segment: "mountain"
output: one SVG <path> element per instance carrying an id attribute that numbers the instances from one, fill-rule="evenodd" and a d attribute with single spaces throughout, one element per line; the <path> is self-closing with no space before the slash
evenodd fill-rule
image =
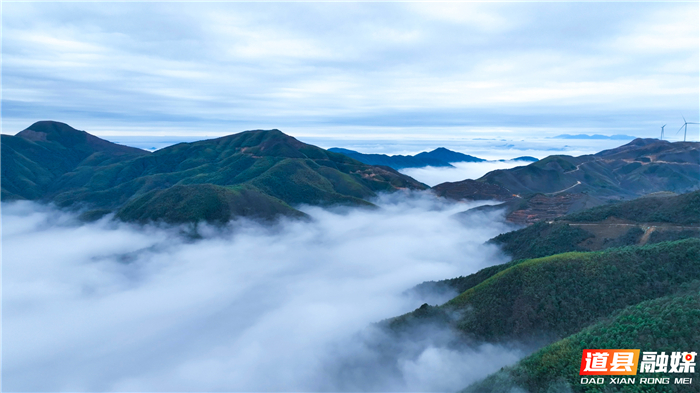
<path id="1" fill-rule="evenodd" d="M 429 152 L 423 152 L 416 155 L 414 157 L 424 160 L 427 159 L 435 160 L 439 160 L 447 163 L 456 162 L 482 162 L 486 160 L 479 158 L 461 153 L 452 151 L 442 147 L 441 147 Z"/>
<path id="2" fill-rule="evenodd" d="M 478 200 L 492 200 L 509 201 L 519 197 L 506 189 L 496 184 L 491 184 L 469 179 L 457 182 L 448 182 L 439 184 L 431 188 L 436 195 L 457 200 L 461 199 Z"/>
<path id="3" fill-rule="evenodd" d="M 93 210 L 86 216 L 97 217 L 111 211 L 122 220 L 144 222 L 155 220 L 174 222 L 212 221 L 223 222 L 238 216 L 249 216 L 269 219 L 281 214 L 298 216 L 303 214 L 292 207 L 301 204 L 329 205 L 334 204 L 372 205 L 366 200 L 383 191 L 389 192 L 404 188 L 425 189 L 424 185 L 390 168 L 367 165 L 342 155 L 303 143 L 277 130 L 255 130 L 209 140 L 174 145 L 152 153 L 115 144 L 57 122 L 38 122 L 14 136 L 2 135 L 2 200 L 28 199 L 53 202 L 60 206 Z"/>
<path id="4" fill-rule="evenodd" d="M 549 219 L 607 203 L 607 201 L 626 200 L 657 192 L 666 191 L 682 193 L 700 189 L 700 142 L 671 142 L 654 139 L 637 139 L 625 145 L 595 154 L 576 157 L 561 155 L 550 156 L 528 165 L 509 169 L 492 171 L 475 181 L 501 187 L 516 198 L 504 198 L 505 204 L 499 208 L 506 208 L 509 220 L 521 224 L 529 224 L 544 219 Z M 440 193 L 455 199 L 472 199 L 474 195 L 480 195 L 481 191 L 471 191 L 460 182 L 440 184 L 434 187 Z"/>
<path id="5" fill-rule="evenodd" d="M 527 259 L 540 258 L 575 251 L 597 251 L 616 247 L 642 245 L 693 238 L 700 238 L 700 191 L 671 196 L 663 194 L 642 197 L 635 200 L 597 207 L 578 213 L 561 217 L 551 221 L 543 221 L 527 227 L 499 235 L 487 242 L 498 246 L 507 254 L 513 258 L 512 262 L 500 265 L 491 266 L 471 275 L 437 281 L 428 281 L 418 285 L 411 290 L 418 294 L 436 292 L 442 293 L 453 292 L 461 293 L 503 270 Z"/>
<path id="6" fill-rule="evenodd" d="M 103 140 L 85 132 L 76 130 L 66 124 L 49 121 L 39 121 L 14 136 L 1 134 L 2 200 L 23 199 L 39 199 L 49 192 L 50 187 L 57 179 L 80 166 L 85 167 L 97 167 L 148 155 L 146 151 L 116 144 Z"/>
<path id="7" fill-rule="evenodd" d="M 521 156 L 511 159 L 507 160 L 505 159 L 497 160 L 500 162 L 515 161 L 519 161 L 536 162 L 540 160 L 536 158 L 531 156 Z"/>
<path id="8" fill-rule="evenodd" d="M 596 251 L 608 248 L 632 245 L 641 245 L 692 237 L 700 237 L 700 190 L 691 193 L 675 196 L 660 195 L 640 198 L 630 201 L 601 206 L 573 214 L 560 217 L 552 221 L 543 221 L 519 230 L 502 234 L 489 241 L 500 246 L 504 251 L 516 259 L 536 258 L 571 251 Z"/>
<path id="9" fill-rule="evenodd" d="M 369 165 L 382 165 L 397 169 L 431 166 L 440 167 L 452 167 L 451 162 L 481 162 L 486 160 L 453 151 L 441 147 L 429 152 L 423 152 L 414 156 L 408 155 L 397 155 L 391 156 L 383 154 L 364 154 L 352 150 L 340 148 L 331 148 L 329 151 L 342 154 Z"/>
<path id="10" fill-rule="evenodd" d="M 561 392 L 601 392 L 600 385 L 581 385 L 579 373 L 583 349 L 627 348 L 663 352 L 669 355 L 673 352 L 696 350 L 700 345 L 700 335 L 697 328 L 700 324 L 700 298 L 698 281 L 694 283 L 676 294 L 647 301 L 625 308 L 620 312 L 562 340 L 556 342 L 522 360 L 512 367 L 508 367 L 466 388 L 462 393 L 507 393 L 519 391 L 534 393 Z M 697 387 L 675 384 L 650 386 L 641 384 L 624 385 L 624 392 L 642 392 L 661 391 L 676 392 L 697 391 Z M 694 374 L 644 373 L 638 370 L 638 377 L 673 378 L 691 376 Z"/>
<path id="11" fill-rule="evenodd" d="M 489 242 L 499 245 L 514 258 L 511 262 L 486 268 L 469 275 L 441 281 L 423 283 L 413 289 L 414 294 L 459 293 L 455 298 L 440 306 L 423 305 L 412 312 L 380 323 L 386 333 L 402 336 L 423 332 L 452 330 L 462 345 L 490 343 L 541 347 L 539 351 L 467 388 L 464 392 L 508 393 L 516 391 L 541 392 L 569 391 L 594 392 L 601 391 L 580 383 L 579 369 L 583 349 L 638 348 L 659 351 L 686 351 L 700 344 L 696 327 L 700 320 L 700 191 L 679 195 L 657 194 L 623 202 L 601 206 L 498 236 Z M 651 391 L 633 386 L 629 391 Z M 649 377 L 662 377 L 668 375 L 656 374 Z"/>
<path id="12" fill-rule="evenodd" d="M 674 294 L 687 284 L 700 279 L 700 239 L 685 239 L 679 241 L 610 249 L 598 252 L 571 252 L 540 258 L 515 261 L 498 269 L 490 268 L 489 274 L 476 274 L 469 288 L 442 306 L 424 305 L 410 313 L 382 322 L 382 326 L 390 331 L 398 333 L 422 328 L 425 324 L 440 324 L 456 330 L 467 340 L 498 343 L 516 340 L 553 342 L 577 332 L 629 306 L 653 299 Z"/>
<path id="13" fill-rule="evenodd" d="M 490 172 L 478 180 L 492 184 L 497 184 L 517 194 L 542 193 L 546 194 L 573 193 L 582 193 L 606 199 L 629 199 L 659 191 L 669 191 L 680 193 L 700 189 L 700 142 L 671 142 L 654 139 L 636 139 L 631 142 L 615 149 L 606 150 L 596 154 L 576 157 L 561 155 L 551 156 L 526 166 Z"/>

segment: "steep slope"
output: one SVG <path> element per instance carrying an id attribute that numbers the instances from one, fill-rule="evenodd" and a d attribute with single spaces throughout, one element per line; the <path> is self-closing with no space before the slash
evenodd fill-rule
<path id="1" fill-rule="evenodd" d="M 345 204 L 368 205 L 367 199 L 382 191 L 390 192 L 401 188 L 422 189 L 426 186 L 389 168 L 366 165 L 345 156 L 303 143 L 277 130 L 255 130 L 210 140 L 175 145 L 155 152 L 135 155 L 117 152 L 105 158 L 96 154 L 66 163 L 63 157 L 84 156 L 81 144 L 41 145 L 44 149 L 33 153 L 35 169 L 28 171 L 41 174 L 48 171 L 51 176 L 43 175 L 41 185 L 32 193 L 18 193 L 17 187 L 8 190 L 7 194 L 26 199 L 51 200 L 60 206 L 85 207 L 102 211 L 120 211 L 118 217 L 131 220 L 165 219 L 169 221 L 224 220 L 240 214 L 269 218 L 280 213 L 300 214 L 289 205 L 308 204 Z M 5 167 L 5 145 L 3 144 L 3 185 L 21 183 L 23 162 L 20 158 L 27 154 L 25 144 L 18 143 L 13 155 L 8 155 L 9 165 Z M 84 133 L 89 146 L 105 146 L 113 149 L 110 143 Z M 188 209 L 177 198 L 183 198 L 201 207 Z M 49 172 L 54 161 L 61 166 L 60 170 Z M 29 134 L 35 139 L 43 139 L 41 135 Z M 23 136 L 10 137 L 24 142 Z M 187 186 L 163 192 L 175 186 Z"/>
<path id="2" fill-rule="evenodd" d="M 236 217 L 246 217 L 266 219 L 280 215 L 295 216 L 305 216 L 280 200 L 265 194 L 251 187 L 238 187 L 232 188 L 217 186 L 210 184 L 200 184 L 198 185 L 178 185 L 160 190 L 153 190 L 143 195 L 128 201 L 124 206 L 119 209 L 117 216 L 120 220 L 138 222 L 161 221 L 169 223 L 195 222 L 201 220 L 212 222 L 225 223 Z"/>
<path id="3" fill-rule="evenodd" d="M 602 387 L 594 385 L 582 385 L 579 373 L 583 349 L 625 348 L 670 353 L 677 351 L 696 350 L 700 345 L 700 332 L 697 328 L 700 324 L 700 296 L 696 282 L 675 295 L 647 301 L 626 308 L 620 312 L 582 331 L 548 346 L 521 361 L 514 366 L 504 369 L 465 389 L 463 393 L 508 393 L 522 389 L 532 393 L 559 391 L 590 392 L 599 392 Z M 638 384 L 624 386 L 624 392 L 649 392 L 653 391 L 676 392 L 698 391 L 698 387 L 691 385 L 679 385 L 672 383 L 668 385 L 648 385 Z M 638 371 L 637 378 L 645 377 L 662 378 L 694 377 L 694 374 L 643 373 Z"/>
<path id="4" fill-rule="evenodd" d="M 442 306 L 436 307 L 425 305 L 420 309 L 384 323 L 394 331 L 414 329 L 424 323 L 437 321 L 453 327 L 469 338 L 494 342 L 536 338 L 549 340 L 566 337 L 627 306 L 674 293 L 682 284 L 700 279 L 700 239 L 686 239 L 639 247 L 627 247 L 587 253 L 568 253 L 514 263 L 492 275 L 486 274 L 484 279 Z"/>
<path id="5" fill-rule="evenodd" d="M 148 155 L 147 151 L 111 143 L 82 131 L 77 130 L 63 123 L 48 121 L 39 121 L 14 136 L 1 135 L 2 157 L 2 200 L 25 199 L 38 199 L 48 193 L 51 186 L 58 178 L 80 166 L 100 166 Z"/>

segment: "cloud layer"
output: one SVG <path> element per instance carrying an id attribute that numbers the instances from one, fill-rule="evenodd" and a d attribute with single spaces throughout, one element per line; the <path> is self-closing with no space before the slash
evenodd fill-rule
<path id="1" fill-rule="evenodd" d="M 489 172 L 500 169 L 507 169 L 519 166 L 524 166 L 532 163 L 525 161 L 512 161 L 463 162 L 452 163 L 453 167 L 433 167 L 429 166 L 420 168 L 411 168 L 401 169 L 400 172 L 409 176 L 432 187 L 441 183 L 448 182 L 454 182 L 469 179 L 477 179 Z"/>
<path id="2" fill-rule="evenodd" d="M 309 222 L 285 221 L 271 228 L 242 220 L 225 229 L 200 226 L 201 240 L 188 237 L 188 227 L 138 227 L 104 220 L 89 224 L 78 223 L 74 215 L 27 202 L 3 204 L 3 388 L 9 391 L 184 391 L 455 390 L 521 357 L 522 351 L 487 345 L 466 348 L 452 345 L 449 331 L 433 335 L 431 341 L 398 340 L 391 344 L 400 349 L 388 364 L 377 361 L 377 333 L 371 323 L 415 309 L 425 300 L 402 294 L 419 282 L 463 275 L 493 264 L 507 261 L 496 248 L 482 242 L 510 228 L 498 215 L 472 216 L 469 223 L 459 222 L 450 216 L 474 205 L 447 202 L 424 192 L 380 197 L 378 210 L 304 208 L 314 219 Z M 371 379 L 361 370 L 375 370 Z"/>
<path id="3" fill-rule="evenodd" d="M 265 3 L 12 3 L 3 5 L 3 130 L 13 133 L 40 119 L 55 119 L 101 134 L 221 134 L 260 128 L 301 129 L 295 135 L 324 136 L 341 133 L 349 126 L 357 133 L 424 137 L 428 127 L 438 134 L 469 134 L 480 127 L 500 136 L 518 129 L 541 128 L 549 135 L 586 129 L 609 134 L 618 133 L 655 136 L 660 125 L 680 121 L 681 111 L 691 121 L 698 121 L 699 29 L 697 3 Z"/>

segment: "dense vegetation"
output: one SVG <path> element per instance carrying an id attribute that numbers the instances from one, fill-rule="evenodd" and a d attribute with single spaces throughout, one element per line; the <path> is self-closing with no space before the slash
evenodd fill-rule
<path id="1" fill-rule="evenodd" d="M 404 188 L 423 190 L 426 186 L 392 169 L 366 165 L 345 156 L 303 143 L 277 130 L 244 132 L 220 138 L 190 143 L 181 143 L 152 153 L 114 144 L 57 122 L 38 122 L 15 136 L 2 135 L 2 200 L 24 199 L 50 201 L 59 205 L 92 209 L 85 217 L 97 217 L 111 211 L 124 220 L 182 222 L 203 220 L 221 222 L 242 215 L 270 219 L 280 214 L 303 215 L 291 206 L 300 204 L 339 204 L 368 205 L 367 199 L 382 191 L 392 191 Z"/>
<path id="2" fill-rule="evenodd" d="M 700 278 L 700 239 L 686 239 L 680 241 L 654 244 L 642 247 L 627 247 L 597 252 L 575 252 L 528 260 L 516 263 L 472 287 L 444 305 L 437 307 L 431 313 L 436 315 L 440 313 L 451 316 L 450 324 L 472 338 L 489 341 L 497 341 L 538 337 L 565 337 L 614 312 L 630 305 L 673 293 L 680 285 Z M 396 330 L 410 328 L 413 318 L 410 313 L 386 322 L 389 327 Z"/>
<path id="3" fill-rule="evenodd" d="M 682 225 L 700 224 L 700 191 L 696 191 L 677 196 L 667 197 L 651 197 L 639 198 L 635 200 L 611 205 L 602 206 L 560 218 L 570 222 L 594 222 L 603 221 L 612 217 L 633 222 L 662 223 L 671 223 Z"/>
<path id="4" fill-rule="evenodd" d="M 461 294 L 442 306 L 423 305 L 414 312 L 383 322 L 393 332 L 415 331 L 435 325 L 453 329 L 464 342 L 508 342 L 553 343 L 514 366 L 500 371 L 466 389 L 469 393 L 556 392 L 606 392 L 611 391 L 648 392 L 700 391 L 697 385 L 630 385 L 623 388 L 580 384 L 579 368 L 583 349 L 608 348 L 635 348 L 660 351 L 696 350 L 700 343 L 700 334 L 696 331 L 700 323 L 700 231 L 696 228 L 699 191 L 677 196 L 654 196 L 592 209 L 587 211 L 550 222 L 542 222 L 491 239 L 515 258 L 512 262 L 487 268 L 468 276 L 422 284 L 415 288 L 418 292 L 451 288 Z M 597 246 L 604 251 L 580 252 Z M 640 375 L 660 378 L 664 374 Z M 692 375 L 664 375 L 674 377 Z"/>
<path id="5" fill-rule="evenodd" d="M 544 220 L 550 220 L 597 206 L 636 198 L 650 194 L 667 192 L 684 193 L 700 190 L 700 142 L 680 142 L 672 143 L 655 139 L 636 139 L 628 144 L 592 155 L 574 157 L 562 155 L 550 156 L 529 165 L 490 172 L 478 179 L 443 183 L 432 187 L 438 195 L 458 200 L 499 200 L 505 202 L 496 208 L 505 209 L 507 220 L 519 224 L 527 225 Z M 659 211 L 660 217 L 672 213 Z M 692 217 L 700 217 L 696 210 Z M 673 218 L 667 217 L 674 222 L 681 223 Z"/>
<path id="6" fill-rule="evenodd" d="M 119 211 L 117 217 L 125 221 L 135 221 L 143 223 L 151 221 L 163 221 L 167 223 L 194 222 L 201 220 L 212 222 L 225 223 L 234 217 L 249 217 L 265 219 L 282 214 L 290 216 L 303 216 L 304 214 L 292 208 L 282 201 L 261 192 L 251 187 L 224 187 L 207 184 L 194 186 L 190 185 L 177 185 L 161 190 L 153 190 L 126 203 Z"/>
<path id="7" fill-rule="evenodd" d="M 625 348 L 665 352 L 697 350 L 700 346 L 700 295 L 697 289 L 700 285 L 697 281 L 673 295 L 643 302 L 630 306 L 608 318 L 575 334 L 546 347 L 524 359 L 514 366 L 505 369 L 468 388 L 463 392 L 484 393 L 511 393 L 516 387 L 532 393 L 562 391 L 587 392 L 619 391 L 610 385 L 581 385 L 579 372 L 583 349 Z M 618 389 L 625 392 L 677 392 L 700 391 L 696 380 L 693 385 L 628 385 Z M 638 372 L 637 377 L 694 377 L 698 374 L 643 374 Z"/>
<path id="8" fill-rule="evenodd" d="M 36 123 L 16 136 L 2 134 L 1 139 L 2 200 L 23 199 L 40 199 L 49 192 L 52 185 L 58 178 L 79 166 L 92 167 L 103 166 L 150 154 L 142 150 L 110 143 L 82 131 L 78 131 L 63 123 L 43 121 Z"/>
<path id="9" fill-rule="evenodd" d="M 490 172 L 477 181 L 500 185 L 515 194 L 525 195 L 536 193 L 554 193 L 564 191 L 575 193 L 580 193 L 605 199 L 628 199 L 660 191 L 669 191 L 681 193 L 700 189 L 700 142 L 680 142 L 672 143 L 655 139 L 637 139 L 620 147 L 595 154 L 576 157 L 562 155 L 551 156 L 526 166 Z"/>
<path id="10" fill-rule="evenodd" d="M 482 269 L 475 273 L 466 276 L 462 276 L 455 278 L 436 281 L 426 281 L 412 288 L 415 293 L 419 295 L 431 293 L 441 293 L 452 292 L 461 293 L 479 284 L 488 278 L 512 266 L 523 261 L 515 260 L 508 263 L 492 266 Z"/>
<path id="11" fill-rule="evenodd" d="M 494 244 L 500 245 L 504 251 L 515 259 L 537 258 L 572 251 L 586 251 L 581 247 L 577 245 L 594 235 L 578 227 L 573 227 L 565 223 L 550 224 L 546 222 L 540 222 L 522 229 L 502 234 L 488 241 Z"/>
<path id="12" fill-rule="evenodd" d="M 502 234 L 489 241 L 500 246 L 504 251 L 515 259 L 535 258 L 573 251 L 588 251 L 639 244 L 645 232 L 642 226 L 647 227 L 653 224 L 661 226 L 649 236 L 646 243 L 654 243 L 700 236 L 700 226 L 696 229 L 685 226 L 697 226 L 700 215 L 700 190 L 676 196 L 656 197 L 644 197 L 629 201 L 598 207 L 561 217 L 552 222 L 540 222 L 519 230 Z M 620 224 L 618 220 L 639 226 L 622 226 L 630 224 Z M 619 231 L 609 230 L 619 225 Z M 578 226 L 582 222 L 586 226 Z M 618 221 L 609 221 L 613 218 Z"/>

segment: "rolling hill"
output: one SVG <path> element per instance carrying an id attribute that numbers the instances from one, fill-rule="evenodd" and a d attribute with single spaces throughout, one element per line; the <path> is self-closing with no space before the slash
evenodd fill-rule
<path id="1" fill-rule="evenodd" d="M 506 209 L 508 220 L 521 224 L 531 224 L 541 220 L 554 218 L 604 204 L 610 201 L 629 200 L 645 195 L 664 191 L 676 193 L 683 193 L 700 189 L 700 142 L 671 142 L 654 139 L 636 139 L 628 144 L 595 154 L 576 157 L 561 155 L 551 156 L 526 166 L 493 171 L 468 184 L 463 182 L 445 183 L 433 187 L 437 193 L 454 199 L 470 199 L 490 195 L 506 202 L 500 207 Z M 497 194 L 483 192 L 487 185 L 500 188 Z"/>
<path id="2" fill-rule="evenodd" d="M 292 206 L 302 204 L 330 205 L 335 204 L 372 205 L 366 200 L 383 191 L 388 192 L 404 188 L 425 189 L 424 185 L 390 168 L 367 165 L 342 155 L 303 143 L 277 130 L 255 130 L 209 140 L 174 145 L 152 153 L 111 143 L 62 123 L 45 121 L 36 123 L 14 136 L 2 135 L 2 201 L 23 199 L 55 202 L 58 206 L 93 210 L 95 216 L 114 211 L 119 219 L 144 222 L 161 219 L 171 222 L 211 221 L 224 222 L 239 215 L 269 219 L 281 214 L 296 216 L 303 215 Z"/>
<path id="3" fill-rule="evenodd" d="M 492 342 L 539 339 L 552 342 L 572 334 L 628 306 L 674 293 L 685 283 L 700 279 L 700 239 L 686 239 L 673 242 L 664 242 L 650 245 L 617 248 L 596 252 L 573 252 L 515 262 L 496 268 L 492 266 L 487 274 L 475 274 L 469 284 L 469 288 L 442 306 L 425 305 L 413 312 L 384 322 L 391 331 L 414 329 L 425 323 L 441 323 L 453 327 L 468 339 Z"/>
<path id="4" fill-rule="evenodd" d="M 499 235 L 489 242 L 500 245 L 504 251 L 516 259 L 536 258 L 571 251 L 597 251 L 605 248 L 645 244 L 691 237 L 700 237 L 700 190 L 676 196 L 662 195 L 644 197 L 629 201 L 601 206 L 573 214 L 560 217 L 552 221 L 543 221 L 519 230 Z"/>

